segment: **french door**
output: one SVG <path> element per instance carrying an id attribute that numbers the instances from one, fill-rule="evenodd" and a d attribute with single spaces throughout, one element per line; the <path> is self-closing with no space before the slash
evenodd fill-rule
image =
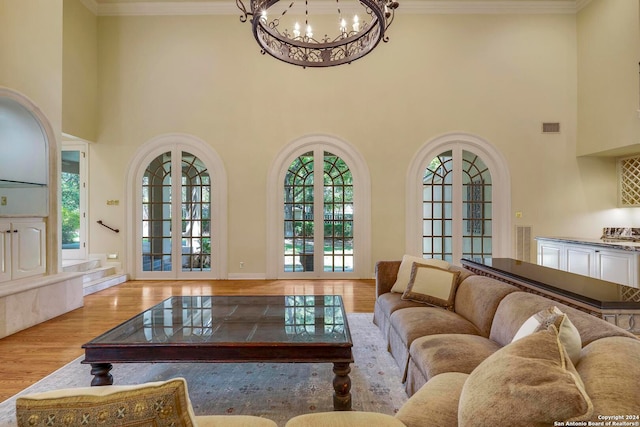
<path id="1" fill-rule="evenodd" d="M 432 159 L 424 170 L 422 181 L 422 256 L 442 259 L 454 263 L 463 258 L 480 260 L 492 258 L 493 245 L 492 180 L 490 171 L 482 158 L 475 153 L 459 148 L 445 151 Z"/>
<path id="2" fill-rule="evenodd" d="M 140 206 L 138 219 L 137 278 L 181 278 L 210 277 L 212 262 L 211 231 L 211 178 L 205 163 L 194 154 L 175 146 L 157 155 L 149 162 L 141 175 L 138 185 Z"/>
<path id="3" fill-rule="evenodd" d="M 282 225 L 283 235 L 284 272 L 325 277 L 354 272 L 354 203 L 353 178 L 350 168 L 342 158 L 319 147 L 297 156 L 290 164 L 284 178 L 284 220 Z"/>

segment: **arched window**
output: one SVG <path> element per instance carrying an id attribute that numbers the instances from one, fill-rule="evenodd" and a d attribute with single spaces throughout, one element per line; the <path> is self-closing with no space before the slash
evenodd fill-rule
<path id="1" fill-rule="evenodd" d="M 510 256 L 509 176 L 506 164 L 498 152 L 488 143 L 476 137 L 465 134 L 454 134 L 441 137 L 424 145 L 412 163 L 408 177 L 407 252 L 442 259 L 459 265 L 460 258 L 486 259 L 498 256 Z"/>
<path id="2" fill-rule="evenodd" d="M 135 230 L 135 240 L 130 242 L 130 271 L 136 271 L 136 278 L 226 278 L 226 239 L 226 176 L 222 163 L 214 152 L 203 142 L 193 137 L 178 134 L 158 137 L 143 146 L 136 157 L 129 174 L 130 188 L 137 189 L 132 195 L 132 211 L 128 226 Z"/>
<path id="3" fill-rule="evenodd" d="M 305 137 L 292 143 L 281 152 L 271 170 L 268 194 L 275 196 L 269 202 L 268 220 L 269 224 L 267 277 L 365 277 L 370 270 L 370 216 L 368 207 L 370 203 L 368 170 L 361 157 L 347 144 L 332 137 L 322 136 Z"/>

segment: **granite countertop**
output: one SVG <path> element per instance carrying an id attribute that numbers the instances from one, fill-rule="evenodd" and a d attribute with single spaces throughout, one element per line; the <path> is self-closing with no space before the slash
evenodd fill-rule
<path id="1" fill-rule="evenodd" d="M 619 239 L 586 238 L 566 237 L 557 237 L 537 236 L 535 240 L 544 240 L 592 246 L 600 247 L 606 249 L 623 250 L 625 251 L 640 252 L 640 242 L 634 242 L 629 240 Z"/>
<path id="2" fill-rule="evenodd" d="M 590 277 L 513 259 L 505 258 L 493 258 L 480 261 L 466 259 L 462 259 L 462 265 L 466 267 L 487 269 L 502 276 L 521 280 L 538 288 L 545 289 L 557 294 L 562 295 L 599 309 L 640 309 L 640 301 L 628 296 L 627 290 L 638 290 L 631 287 Z"/>

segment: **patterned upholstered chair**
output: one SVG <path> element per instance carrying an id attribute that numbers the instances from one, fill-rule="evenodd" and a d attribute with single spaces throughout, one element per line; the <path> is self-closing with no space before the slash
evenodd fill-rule
<path id="1" fill-rule="evenodd" d="M 278 427 L 274 421 L 259 417 L 235 415 L 218 415 L 196 416 L 189 399 L 186 381 L 182 378 L 175 378 L 170 380 L 129 386 L 106 386 L 63 389 L 21 396 L 16 401 L 16 414 L 18 427 L 61 426 L 131 426 L 218 427 Z"/>

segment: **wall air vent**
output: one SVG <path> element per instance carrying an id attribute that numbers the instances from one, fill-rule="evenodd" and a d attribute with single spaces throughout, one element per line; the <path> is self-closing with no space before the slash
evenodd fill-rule
<path id="1" fill-rule="evenodd" d="M 543 122 L 542 125 L 542 133 L 547 134 L 556 134 L 560 133 L 560 123 L 558 122 Z"/>
<path id="2" fill-rule="evenodd" d="M 532 230 L 532 226 L 521 226 L 517 225 L 515 228 L 515 235 L 516 257 L 517 260 L 528 262 L 531 262 L 531 250 Z"/>

